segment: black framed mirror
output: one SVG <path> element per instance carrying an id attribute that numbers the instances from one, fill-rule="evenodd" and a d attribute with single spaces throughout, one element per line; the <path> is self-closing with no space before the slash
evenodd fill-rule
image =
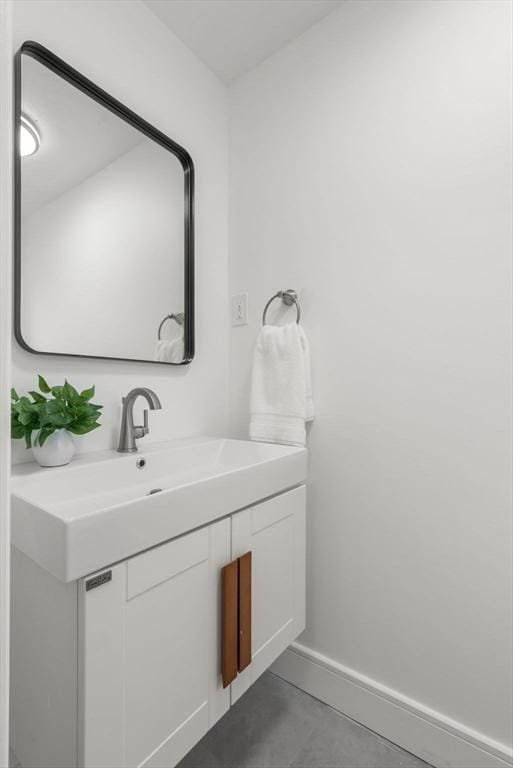
<path id="1" fill-rule="evenodd" d="M 30 353 L 187 365 L 194 357 L 194 168 L 190 153 L 41 45 L 30 41 L 21 46 L 15 59 L 15 310 L 14 325 L 17 342 Z"/>

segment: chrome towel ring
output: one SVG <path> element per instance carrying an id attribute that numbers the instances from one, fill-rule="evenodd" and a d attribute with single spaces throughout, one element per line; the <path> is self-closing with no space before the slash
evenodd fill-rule
<path id="1" fill-rule="evenodd" d="M 166 315 L 163 319 L 159 325 L 158 330 L 158 340 L 161 340 L 161 334 L 162 328 L 166 321 L 172 319 L 180 326 L 184 326 L 184 313 L 179 313 L 175 314 L 171 313 L 173 314 Z"/>
<path id="2" fill-rule="evenodd" d="M 286 290 L 281 290 L 271 297 L 265 306 L 262 318 L 262 324 L 266 326 L 266 317 L 268 308 L 273 301 L 278 298 L 287 306 L 295 305 L 297 314 L 296 322 L 299 324 L 301 317 L 301 308 L 298 297 L 297 292 L 291 288 Z"/>

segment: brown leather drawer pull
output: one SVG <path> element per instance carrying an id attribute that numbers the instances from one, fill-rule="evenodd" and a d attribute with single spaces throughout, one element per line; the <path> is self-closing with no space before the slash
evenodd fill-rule
<path id="1" fill-rule="evenodd" d="M 222 568 L 222 597 L 221 638 L 222 654 L 221 663 L 223 687 L 225 688 L 236 678 L 238 671 L 238 561 L 234 560 Z"/>
<path id="2" fill-rule="evenodd" d="M 251 639 L 252 629 L 252 553 L 248 552 L 238 558 L 238 672 L 242 671 L 251 663 L 252 655 Z"/>

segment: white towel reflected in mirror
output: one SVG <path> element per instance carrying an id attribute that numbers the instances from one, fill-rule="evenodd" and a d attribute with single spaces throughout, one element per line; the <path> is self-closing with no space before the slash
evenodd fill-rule
<path id="1" fill-rule="evenodd" d="M 182 363 L 184 358 L 184 341 L 183 336 L 170 340 L 159 339 L 156 344 L 155 360 L 160 362 L 177 363 Z"/>

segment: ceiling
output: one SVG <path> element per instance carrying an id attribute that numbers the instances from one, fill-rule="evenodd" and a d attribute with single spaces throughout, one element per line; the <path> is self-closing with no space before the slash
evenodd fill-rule
<path id="1" fill-rule="evenodd" d="M 344 0 L 144 0 L 147 6 L 219 77 L 227 83 L 237 78 L 266 59 L 284 45 L 341 5 Z"/>

